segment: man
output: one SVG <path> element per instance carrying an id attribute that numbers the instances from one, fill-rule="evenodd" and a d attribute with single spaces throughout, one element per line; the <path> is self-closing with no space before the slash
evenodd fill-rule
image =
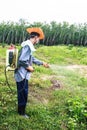
<path id="1" fill-rule="evenodd" d="M 44 38 L 44 36 L 43 31 L 39 28 L 29 28 L 26 30 L 30 33 L 30 37 L 29 40 L 25 41 L 21 44 L 22 48 L 19 54 L 18 60 L 18 64 L 17 68 L 15 72 L 15 78 L 17 86 L 18 103 L 18 113 L 26 118 L 28 118 L 28 117 L 25 113 L 26 103 L 27 105 L 28 93 L 28 80 L 30 79 L 30 75 L 34 70 L 33 65 L 32 67 L 32 63 L 39 65 L 43 65 L 44 67 L 48 67 L 50 66 L 46 63 L 39 60 L 32 56 L 32 54 L 35 50 L 34 46 L 33 45 L 39 42 L 39 40 Z"/>

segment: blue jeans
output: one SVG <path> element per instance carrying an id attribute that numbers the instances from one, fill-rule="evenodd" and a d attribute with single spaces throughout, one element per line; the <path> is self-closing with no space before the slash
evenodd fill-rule
<path id="1" fill-rule="evenodd" d="M 28 80 L 24 79 L 24 80 L 20 82 L 16 82 L 17 86 L 17 90 L 18 100 L 18 106 L 26 106 L 27 101 L 28 97 Z"/>

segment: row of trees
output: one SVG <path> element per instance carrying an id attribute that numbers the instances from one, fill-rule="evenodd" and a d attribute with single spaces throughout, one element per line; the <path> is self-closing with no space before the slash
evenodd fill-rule
<path id="1" fill-rule="evenodd" d="M 75 24 L 69 25 L 70 24 L 66 22 L 62 23 L 58 23 L 54 22 L 54 21 L 49 24 L 45 23 L 36 22 L 32 24 L 28 23 L 21 19 L 18 23 L 8 22 L 9 23 L 2 22 L 4 23 L 0 23 L 0 43 L 5 43 L 9 44 L 11 43 L 16 44 L 20 43 L 28 38 L 29 34 L 26 32 L 26 28 L 31 27 L 41 27 L 43 30 L 45 34 L 45 38 L 44 39 L 41 43 L 42 43 L 48 46 L 52 45 L 65 44 L 81 45 L 86 46 L 87 44 L 87 25 L 86 23 L 82 24 L 76 25 Z"/>

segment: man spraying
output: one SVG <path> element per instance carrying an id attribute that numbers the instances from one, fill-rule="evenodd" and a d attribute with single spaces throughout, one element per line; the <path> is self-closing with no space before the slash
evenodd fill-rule
<path id="1" fill-rule="evenodd" d="M 34 70 L 33 65 L 32 67 L 32 63 L 39 65 L 42 65 L 47 68 L 50 66 L 48 64 L 39 60 L 32 55 L 32 54 L 35 50 L 34 45 L 39 42 L 39 40 L 44 38 L 44 34 L 41 28 L 29 28 L 28 27 L 27 32 L 31 34 L 30 35 L 29 39 L 25 41 L 21 44 L 22 48 L 19 54 L 18 61 L 17 70 L 16 68 L 15 74 L 15 78 L 17 86 L 18 103 L 18 114 L 24 116 L 26 118 L 28 118 L 28 115 L 25 114 L 25 110 L 27 102 L 28 96 L 28 80 L 30 79 L 30 75 Z"/>

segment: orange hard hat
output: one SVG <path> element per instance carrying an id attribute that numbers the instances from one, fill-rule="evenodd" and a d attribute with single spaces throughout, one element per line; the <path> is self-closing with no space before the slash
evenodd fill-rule
<path id="1" fill-rule="evenodd" d="M 43 39 L 44 39 L 44 34 L 41 28 L 33 27 L 32 28 L 28 28 L 26 29 L 28 33 L 30 33 L 35 32 L 39 34 L 41 36 L 38 38 Z"/>

